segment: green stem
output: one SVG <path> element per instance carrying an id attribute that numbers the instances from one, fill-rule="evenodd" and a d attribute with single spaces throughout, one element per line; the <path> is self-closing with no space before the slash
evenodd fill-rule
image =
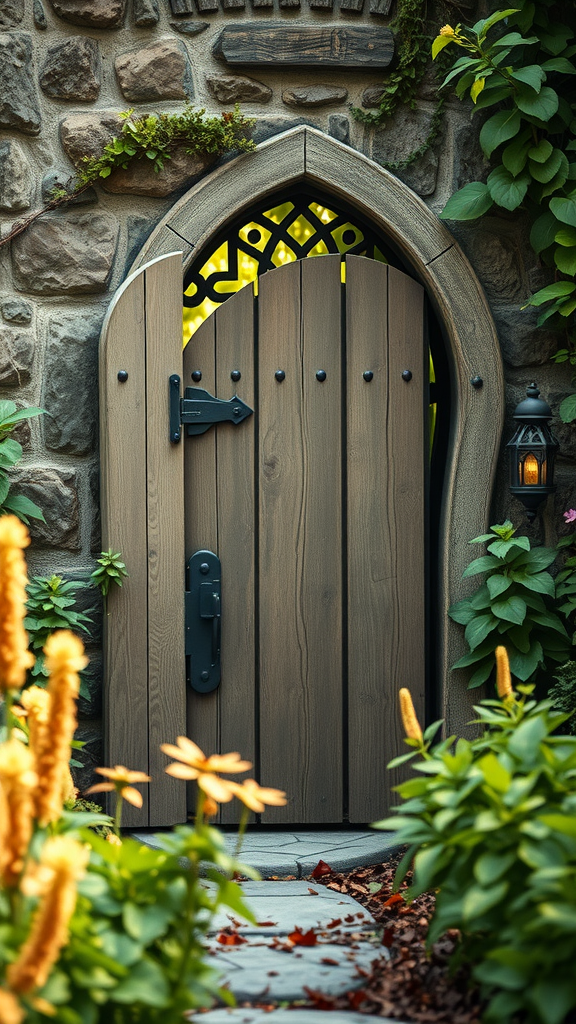
<path id="1" fill-rule="evenodd" d="M 244 836 L 248 822 L 250 812 L 248 807 L 244 805 L 243 806 L 241 817 L 238 830 L 238 833 L 235 851 L 235 857 L 238 858 L 240 854 Z"/>
<path id="2" fill-rule="evenodd" d="M 113 825 L 116 836 L 120 839 L 120 832 L 123 800 L 121 790 L 117 788 L 116 793 L 116 802 L 114 820 Z"/>

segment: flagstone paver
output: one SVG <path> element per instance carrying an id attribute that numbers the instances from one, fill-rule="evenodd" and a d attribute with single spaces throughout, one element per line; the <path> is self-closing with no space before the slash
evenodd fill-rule
<path id="1" fill-rule="evenodd" d="M 366 1024 L 368 1016 L 356 1012 L 336 1011 L 322 1011 L 306 1009 L 278 1009 L 270 1011 L 252 1008 L 237 1008 L 233 1009 L 217 1009 L 201 1015 L 190 1015 L 188 1020 L 193 1020 L 199 1024 Z M 377 1017 L 378 1024 L 408 1024 L 396 1019 Z"/>

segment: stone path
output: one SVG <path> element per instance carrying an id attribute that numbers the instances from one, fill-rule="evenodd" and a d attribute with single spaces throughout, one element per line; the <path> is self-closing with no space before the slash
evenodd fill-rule
<path id="1" fill-rule="evenodd" d="M 249 831 L 244 838 L 240 859 L 256 869 L 265 877 L 274 876 L 283 877 L 290 875 L 301 878 L 311 874 L 321 858 L 335 871 L 344 871 L 386 860 L 394 848 L 394 833 L 353 830 L 335 830 L 333 831 L 271 832 Z M 161 846 L 161 840 L 151 833 L 133 832 L 133 836 L 146 844 L 157 847 Z M 226 833 L 225 837 L 227 852 L 233 855 L 236 845 L 236 833 Z"/>

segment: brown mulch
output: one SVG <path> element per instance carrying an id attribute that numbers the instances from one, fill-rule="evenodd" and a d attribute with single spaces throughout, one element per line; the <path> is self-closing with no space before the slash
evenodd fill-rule
<path id="1" fill-rule="evenodd" d="M 297 1006 L 324 1010 L 348 1010 L 422 1024 L 476 1024 L 481 1018 L 481 1004 L 478 990 L 471 984 L 469 974 L 462 969 L 455 973 L 450 970 L 449 961 L 459 941 L 459 932 L 450 930 L 427 951 L 425 941 L 429 922 L 434 910 L 435 897 L 427 892 L 408 905 L 400 894 L 393 894 L 393 881 L 398 857 L 385 863 L 361 868 L 349 873 L 332 872 L 327 865 L 316 870 L 310 881 L 312 886 L 325 885 L 332 890 L 352 896 L 369 911 L 383 929 L 382 942 L 389 952 L 389 957 L 379 956 L 372 962 L 372 973 L 363 977 L 362 986 L 339 997 L 327 996 L 318 991 L 308 990 L 308 999 Z M 409 874 L 399 890 L 404 891 L 411 878 Z"/>

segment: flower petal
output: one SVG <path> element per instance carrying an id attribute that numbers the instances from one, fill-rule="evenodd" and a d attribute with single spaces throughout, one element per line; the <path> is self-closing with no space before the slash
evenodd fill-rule
<path id="1" fill-rule="evenodd" d="M 168 765 L 165 769 L 166 773 L 173 777 L 186 780 L 192 780 L 197 778 L 199 774 L 198 770 L 182 763 L 176 762 Z"/>
<path id="2" fill-rule="evenodd" d="M 105 792 L 114 791 L 115 787 L 113 783 L 109 782 L 107 783 L 103 783 L 92 786 L 83 792 L 86 795 L 101 792 Z"/>
<path id="3" fill-rule="evenodd" d="M 221 779 L 217 776 L 209 773 L 201 773 L 198 778 L 198 785 L 204 792 L 218 803 L 228 802 L 232 801 L 233 793 L 230 782 Z"/>
<path id="4" fill-rule="evenodd" d="M 233 752 L 223 755 L 211 755 L 207 760 L 204 770 L 211 772 L 239 773 L 252 769 L 252 763 L 247 761 L 241 761 L 239 752 Z"/>
<path id="5" fill-rule="evenodd" d="M 137 808 L 141 808 L 143 804 L 143 796 L 139 791 L 129 785 L 121 790 L 121 795 L 123 799 Z"/>

